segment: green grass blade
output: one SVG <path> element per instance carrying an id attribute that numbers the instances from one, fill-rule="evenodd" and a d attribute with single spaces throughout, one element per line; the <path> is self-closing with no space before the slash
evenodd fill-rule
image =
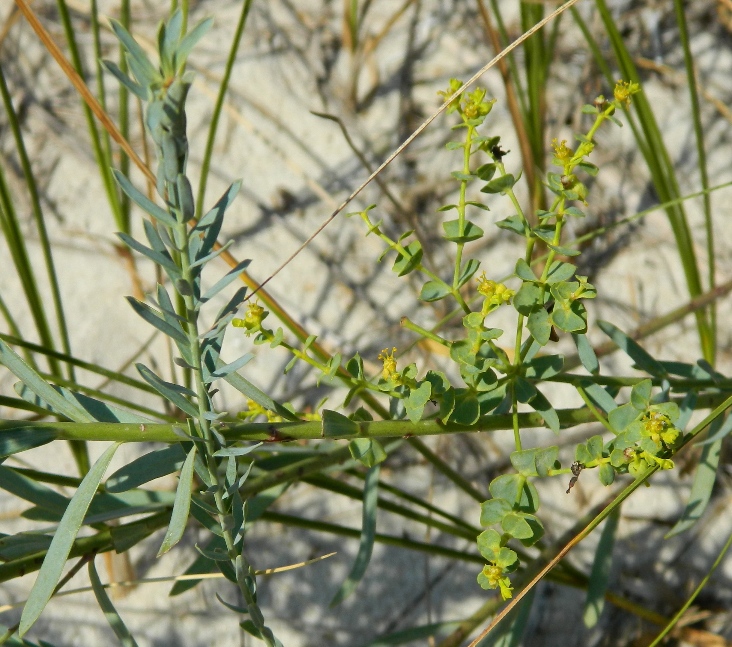
<path id="1" fill-rule="evenodd" d="M 642 92 L 634 96 L 633 102 L 636 108 L 641 129 L 634 129 L 637 140 L 644 140 L 644 145 L 640 145 L 656 191 L 661 201 L 667 201 L 677 198 L 681 195 L 673 166 L 647 96 Z M 679 204 L 666 210 L 675 239 L 689 292 L 692 298 L 700 295 L 703 291 L 693 242 L 683 206 Z M 631 54 L 628 50 L 607 6 L 605 0 L 596 0 L 596 4 L 612 47 L 622 76 L 625 81 L 641 82 Z M 707 317 L 703 311 L 696 311 L 696 317 L 701 347 L 705 360 L 712 362 L 713 340 Z"/>
<path id="2" fill-rule="evenodd" d="M 605 596 L 611 571 L 613 551 L 620 515 L 620 508 L 616 508 L 606 522 L 596 549 L 583 612 L 583 620 L 586 627 L 591 628 L 596 625 L 604 608 Z"/>
<path id="3" fill-rule="evenodd" d="M 88 565 L 88 572 L 92 588 L 100 608 L 103 612 L 108 622 L 123 646 L 124 647 L 137 647 L 137 644 L 133 637 L 130 633 L 106 592 L 100 580 L 94 564 L 94 560 L 91 560 Z"/>
<path id="4" fill-rule="evenodd" d="M 22 613 L 19 628 L 19 635 L 23 636 L 33 625 L 39 617 L 50 599 L 59 580 L 68 557 L 92 499 L 95 494 L 104 474 L 120 443 L 115 443 L 108 448 L 85 476 L 63 515 Z"/>
<path id="5" fill-rule="evenodd" d="M 194 468 L 194 463 L 196 455 L 196 446 L 194 445 L 189 452 L 181 471 L 179 483 L 176 492 L 175 500 L 168 529 L 157 555 L 159 557 L 167 552 L 180 541 L 185 530 L 189 515 L 192 492 Z"/>
<path id="6" fill-rule="evenodd" d="M 245 0 L 241 12 L 227 60 L 224 75 L 221 81 L 209 128 L 205 151 L 202 162 L 195 212 L 199 218 L 203 213 L 205 195 L 214 143 L 218 124 L 228 86 L 240 43 L 247 20 L 252 0 Z"/>
<path id="7" fill-rule="evenodd" d="M 67 353 L 71 352 L 67 325 L 51 248 L 40 200 L 38 188 L 15 110 L 7 86 L 2 66 L 0 66 L 0 89 L 9 125 L 12 131 L 30 199 L 32 211 L 43 255 L 47 273 L 63 350 Z M 73 367 L 67 366 L 66 374 L 70 379 L 74 377 Z M 58 373 L 59 367 L 55 362 L 51 361 L 51 370 Z"/>
<path id="8" fill-rule="evenodd" d="M 701 185 L 704 190 L 709 189 L 709 180 L 703 130 L 698 92 L 693 57 L 689 41 L 688 27 L 682 0 L 674 0 L 676 20 L 679 31 L 680 42 L 683 50 L 691 108 L 697 151 Z M 705 193 L 703 198 L 706 239 L 707 266 L 709 289 L 715 288 L 716 260 L 710 193 Z M 712 303 L 709 307 L 709 319 L 712 337 L 711 342 L 711 358 L 715 357 L 717 344 L 716 315 L 716 304 Z"/>
<path id="9" fill-rule="evenodd" d="M 364 485 L 362 530 L 358 552 L 350 573 L 337 592 L 330 603 L 330 607 L 336 606 L 353 593 L 366 571 L 371 557 L 375 536 L 376 526 L 378 490 L 378 481 L 380 466 L 376 465 L 368 470 Z"/>

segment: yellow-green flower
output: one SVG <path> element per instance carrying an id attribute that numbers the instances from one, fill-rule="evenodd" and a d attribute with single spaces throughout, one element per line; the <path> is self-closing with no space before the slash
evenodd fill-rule
<path id="1" fill-rule="evenodd" d="M 445 101 L 456 92 L 463 84 L 459 79 L 451 78 L 448 89 L 445 91 L 438 91 L 438 93 Z M 446 112 L 449 114 L 459 109 L 462 96 L 462 94 L 451 101 Z"/>
<path id="2" fill-rule="evenodd" d="M 561 166 L 566 166 L 572 158 L 574 154 L 574 151 L 566 145 L 566 139 L 559 142 L 557 138 L 552 139 L 552 146 L 555 156 L 555 164 Z"/>
<path id="3" fill-rule="evenodd" d="M 393 382 L 398 382 L 400 376 L 397 370 L 397 361 L 394 356 L 394 353 L 398 350 L 394 346 L 389 353 L 388 348 L 383 349 L 377 358 L 383 362 L 382 376 L 384 380 L 390 380 Z"/>
<path id="4" fill-rule="evenodd" d="M 486 564 L 483 569 L 482 572 L 488 581 L 490 589 L 499 588 L 503 601 L 512 598 L 512 588 L 510 580 L 507 576 L 504 576 L 504 571 L 500 566 L 493 564 Z"/>
<path id="5" fill-rule="evenodd" d="M 485 271 L 477 278 L 478 282 L 477 292 L 485 297 L 482 309 L 482 314 L 487 314 L 501 305 L 509 303 L 515 295 L 515 291 L 509 288 L 505 284 L 487 279 Z"/>
<path id="6" fill-rule="evenodd" d="M 679 436 L 680 432 L 672 423 L 668 416 L 656 411 L 648 413 L 643 425 L 643 435 L 647 436 L 654 442 L 658 444 L 662 443 L 668 447 L 673 445 Z"/>
<path id="7" fill-rule="evenodd" d="M 627 108 L 631 105 L 631 96 L 640 92 L 640 87 L 638 83 L 618 80 L 614 89 L 614 97 L 617 102 L 623 105 Z"/>
<path id="8" fill-rule="evenodd" d="M 256 302 L 253 302 L 248 304 L 247 310 L 244 319 L 236 318 L 232 320 L 232 326 L 245 328 L 245 334 L 248 336 L 260 330 L 262 321 L 268 314 L 263 307 Z"/>
<path id="9" fill-rule="evenodd" d="M 241 419 L 252 419 L 260 415 L 265 416 L 268 422 L 272 423 L 275 422 L 282 422 L 283 419 L 278 415 L 252 400 L 248 398 L 247 403 L 248 410 L 237 413 L 237 417 Z"/>

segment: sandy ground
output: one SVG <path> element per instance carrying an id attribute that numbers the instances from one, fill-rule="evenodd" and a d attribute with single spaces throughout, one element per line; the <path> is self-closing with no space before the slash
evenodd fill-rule
<path id="1" fill-rule="evenodd" d="M 370 165 L 375 167 L 439 104 L 436 93 L 453 77 L 467 78 L 491 57 L 474 4 L 455 0 L 413 2 L 391 23 L 399 3 L 374 1 L 365 25 L 366 53 L 355 57 L 344 46 L 342 2 L 254 2 L 217 138 L 207 198 L 209 205 L 235 178 L 243 178 L 243 190 L 230 214 L 222 238 L 233 238 L 236 258 L 252 258 L 252 275 L 262 281 L 323 222 L 336 205 L 369 174 L 334 122 L 314 116 L 313 111 L 338 115 Z M 11 23 L 0 52 L 0 60 L 21 118 L 38 178 L 71 330 L 73 352 L 86 360 L 118 369 L 139 353 L 143 361 L 165 363 L 165 348 L 158 339 L 141 351 L 151 332 L 122 299 L 136 287 L 115 249 L 115 229 L 99 180 L 78 100 L 25 22 Z M 359 646 L 384 632 L 467 616 L 487 598 L 474 582 L 477 568 L 378 545 L 358 593 L 334 611 L 327 604 L 350 568 L 356 542 L 270 524 L 252 529 L 248 551 L 258 569 L 292 563 L 332 551 L 339 555 L 321 564 L 261 581 L 261 602 L 269 622 L 287 647 Z M 362 222 L 340 216 L 267 286 L 272 295 L 329 349 L 348 355 L 358 350 L 373 371 L 381 348 L 407 345 L 412 339 L 398 324 L 404 315 L 429 328 L 443 312 L 417 304 L 420 282 L 398 278 L 377 259 L 383 248 L 375 237 L 365 238 Z M 663 474 L 624 506 L 612 590 L 666 615 L 676 609 L 709 566 L 730 531 L 727 466 L 706 516 L 695 531 L 668 542 L 661 539 L 682 509 L 691 483 L 689 474 Z M 689 301 L 666 215 L 658 211 L 587 246 L 582 267 L 599 289 L 590 318 L 610 320 L 628 331 Z M 441 117 L 381 176 L 394 201 L 373 183 L 347 209 L 354 212 L 374 202 L 389 234 L 416 228 L 434 267 L 449 272 L 449 251 L 440 245 L 440 205 L 450 202 L 456 185 L 448 176 L 460 161 L 443 147 L 452 122 Z M 671 2 L 614 2 L 644 72 L 644 88 L 655 110 L 684 193 L 699 190 L 696 150 Z M 211 581 L 176 599 L 167 598 L 168 584 L 141 585 L 117 603 L 141 646 L 251 645 L 213 594 L 232 595 L 229 588 Z M 693 3 L 688 15 L 701 88 L 711 186 L 729 181 L 732 39 L 711 3 Z M 623 218 L 658 202 L 628 126 L 601 131 L 595 162 L 603 169 L 593 184 L 587 222 L 576 233 Z M 653 628 L 610 606 L 596 628 L 587 631 L 580 620 L 584 593 L 544 582 L 538 588 L 524 646 L 624 644 Z M 600 92 L 607 92 L 576 28 L 568 17 L 562 23 L 547 101 L 547 137 L 567 138 L 584 125 L 578 110 Z M 239 2 L 212 0 L 193 4 L 193 20 L 213 14 L 216 25 L 190 59 L 198 78 L 189 98 L 191 176 L 196 179 L 216 90 L 239 13 Z M 224 352 L 229 359 L 251 349 L 256 355 L 246 374 L 264 390 L 301 407 L 316 405 L 329 392 L 316 385 L 316 374 L 300 366 L 283 376 L 289 356 L 258 347 L 234 331 Z M 114 639 L 90 593 L 52 602 L 31 636 L 49 638 L 56 645 L 110 645 Z M 479 507 L 424 464 L 416 453 L 405 450 L 385 466 L 383 477 L 476 523 Z M 481 488 L 512 447 L 511 437 L 433 439 L 432 446 Z M 553 538 L 605 493 L 591 474 L 567 497 L 559 480 L 541 485 L 542 517 Z M 360 505 L 300 484 L 277 501 L 276 510 L 360 527 Z M 490 236 L 470 248 L 492 278 L 511 274 L 519 250 L 505 233 L 489 225 L 511 213 L 507 200 L 496 199 L 481 224 Z M 131 573 L 149 578 L 179 572 L 193 559 L 195 537 L 157 561 L 157 539 L 132 551 Z M 647 350 L 662 359 L 695 362 L 700 353 L 691 316 L 647 340 Z M 18 202 L 32 259 L 40 267 L 40 252 L 10 134 L 0 114 L 2 164 Z M 520 160 L 499 74 L 493 69 L 480 81 L 498 100 L 485 134 L 501 134 L 509 168 L 519 169 Z M 729 615 L 715 613 L 730 606 L 732 566 L 724 562 L 698 604 L 715 615 L 707 628 L 732 638 Z M 729 190 L 713 194 L 719 284 L 732 277 Z M 472 547 L 383 513 L 378 530 L 466 550 Z M 148 45 L 167 2 L 133 2 L 134 31 Z M 14 271 L 0 271 L 0 291 L 23 329 L 31 323 Z M 720 303 L 719 371 L 730 369 L 729 305 Z M 699 259 L 706 257 L 701 200 L 686 203 Z M 72 460 L 44 447 L 25 460 L 73 474 Z M 26 506 L 16 498 L 2 497 L 3 533 L 26 527 L 17 516 Z M 91 52 L 86 3 L 70 3 L 83 52 Z M 64 40 L 52 2 L 38 0 L 33 6 L 59 44 Z M 0 586 L 0 604 L 24 599 L 34 575 Z M 628 359 L 613 355 L 602 362 L 605 373 L 633 374 Z M 557 407 L 578 406 L 577 394 L 559 388 L 546 390 Z M 589 428 L 561 438 L 563 457 L 571 460 L 573 443 L 599 430 Z M 591 539 L 569 559 L 589 571 L 595 540 Z M 442 365 L 442 358 L 420 350 L 409 357 L 423 368 Z M 155 278 L 150 264 L 137 262 L 144 291 L 152 289 Z M 244 407 L 235 394 L 223 391 L 221 405 L 232 412 Z M 601 27 L 590 2 L 578 6 L 594 30 Z M 124 447 L 115 458 L 115 468 L 134 457 L 139 448 Z M 553 444 L 551 433 L 529 432 L 525 442 Z M 12 377 L 0 372 L 0 392 L 12 392 Z M 102 12 L 115 17 L 117 2 L 100 2 Z M 20 616 L 16 609 L 0 617 L 9 626 Z M 507 8 L 510 33 L 519 33 L 515 18 Z M 104 50 L 114 52 L 112 35 L 104 33 Z M 0 19 L 11 16 L 10 2 L 0 5 Z M 140 213 L 135 213 L 133 232 L 142 236 Z M 329 407 L 341 402 L 339 392 L 329 394 Z M 69 586 L 85 586 L 85 576 L 76 576 Z M 592 340 L 603 341 L 602 332 L 592 329 Z M 113 103 L 114 81 L 105 79 Z M 141 151 L 140 132 L 131 141 Z M 2 241 L 2 266 L 9 267 Z"/>

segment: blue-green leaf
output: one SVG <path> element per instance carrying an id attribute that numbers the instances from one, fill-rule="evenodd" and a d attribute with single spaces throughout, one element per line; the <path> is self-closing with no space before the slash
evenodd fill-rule
<path id="1" fill-rule="evenodd" d="M 130 490 L 157 478 L 173 473 L 182 467 L 186 457 L 185 451 L 181 445 L 174 444 L 162 449 L 150 452 L 132 461 L 115 472 L 106 480 L 105 487 L 109 493 L 118 493 Z"/>
<path id="2" fill-rule="evenodd" d="M 169 525 L 165 536 L 157 555 L 159 557 L 169 551 L 182 538 L 188 519 L 190 509 L 196 448 L 194 444 L 185 461 L 181 472 Z"/>
<path id="3" fill-rule="evenodd" d="M 440 300 L 451 294 L 451 287 L 442 281 L 430 280 L 423 285 L 420 294 L 419 299 L 426 302 L 432 302 Z"/>
<path id="4" fill-rule="evenodd" d="M 93 417 L 79 405 L 66 399 L 27 364 L 4 341 L 0 340 L 0 364 L 4 365 L 44 402 L 54 408 L 57 412 L 75 422 L 94 422 Z"/>
<path id="5" fill-rule="evenodd" d="M 173 261 L 167 251 L 162 252 L 149 248 L 130 236 L 121 232 L 117 232 L 117 236 L 130 248 L 145 256 L 163 268 L 171 279 L 176 280 L 180 278 L 180 271 Z"/>
<path id="6" fill-rule="evenodd" d="M 181 39 L 175 53 L 176 66 L 179 68 L 175 71 L 180 71 L 188 56 L 193 48 L 204 35 L 206 34 L 213 24 L 213 18 L 206 18 L 200 22 L 185 36 Z"/>
<path id="7" fill-rule="evenodd" d="M 365 573 L 371 556 L 376 529 L 378 492 L 378 482 L 380 467 L 376 465 L 368 470 L 364 485 L 362 530 L 360 543 L 358 552 L 350 574 L 341 586 L 330 603 L 331 608 L 338 605 L 353 592 Z"/>
<path id="8" fill-rule="evenodd" d="M 201 298 L 202 303 L 212 298 L 227 286 L 239 277 L 242 272 L 247 268 L 251 261 L 246 259 L 238 264 L 211 287 Z"/>
<path id="9" fill-rule="evenodd" d="M 113 174 L 120 187 L 126 195 L 149 215 L 168 227 L 175 227 L 177 224 L 175 219 L 165 210 L 153 202 L 137 189 L 134 186 L 124 174 L 117 169 L 113 169 Z"/>
<path id="10" fill-rule="evenodd" d="M 137 363 L 136 368 L 145 381 L 149 384 L 165 398 L 191 417 L 198 418 L 198 411 L 196 407 L 182 395 L 183 388 L 178 385 L 164 381 L 148 368 L 141 363 Z"/>
<path id="11" fill-rule="evenodd" d="M 123 647 L 138 647 L 136 642 L 116 610 L 105 590 L 100 580 L 95 567 L 93 558 L 88 565 L 88 571 L 91 585 L 100 608 L 103 612 L 107 620 Z"/>
<path id="12" fill-rule="evenodd" d="M 547 399 L 538 389 L 535 397 L 529 401 L 529 405 L 539 413 L 547 425 L 555 434 L 559 434 L 560 428 L 560 424 L 558 416 L 556 412 Z"/>
<path id="13" fill-rule="evenodd" d="M 652 375 L 661 377 L 668 376 L 665 368 L 649 354 L 643 348 L 614 325 L 605 321 L 598 321 L 598 327 L 622 350 L 634 361 L 639 369 L 643 370 Z"/>
<path id="14" fill-rule="evenodd" d="M 688 501 L 680 519 L 664 537 L 668 538 L 680 534 L 695 525 L 701 517 L 709 502 L 716 478 L 723 440 L 719 439 L 710 444 L 704 445 L 695 474 L 693 483 Z M 714 421 L 720 420 L 720 425 L 712 424 L 710 431 L 713 435 L 721 426 L 721 416 Z"/>
<path id="15" fill-rule="evenodd" d="M 66 509 L 57 529 L 24 608 L 19 625 L 19 635 L 23 636 L 34 624 L 50 599 L 61 576 L 67 559 L 87 511 L 108 466 L 120 444 L 116 443 L 109 447 L 87 473 Z"/>
<path id="16" fill-rule="evenodd" d="M 146 102 L 148 98 L 146 89 L 138 83 L 130 78 L 124 73 L 120 69 L 114 61 L 103 60 L 102 65 L 121 83 L 136 96 Z"/>
<path id="17" fill-rule="evenodd" d="M 360 429 L 359 425 L 345 416 L 335 411 L 324 409 L 322 412 L 322 428 L 324 437 L 344 437 L 358 434 Z"/>
<path id="18" fill-rule="evenodd" d="M 585 369 L 592 374 L 599 374 L 599 362 L 595 353 L 585 334 L 572 332 L 571 334 L 577 348 L 579 358 Z"/>
<path id="19" fill-rule="evenodd" d="M 609 581 L 611 570 L 614 544 L 620 516 L 620 505 L 613 510 L 606 521 L 600 539 L 597 545 L 584 606 L 583 620 L 586 627 L 591 628 L 596 625 L 604 607 L 605 595 Z"/>

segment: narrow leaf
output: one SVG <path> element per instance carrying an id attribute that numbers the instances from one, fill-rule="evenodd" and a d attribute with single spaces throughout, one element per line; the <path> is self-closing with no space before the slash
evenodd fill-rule
<path id="1" fill-rule="evenodd" d="M 247 259 L 239 263 L 230 271 L 225 275 L 201 297 L 201 301 L 208 301 L 239 277 L 239 276 L 247 267 L 251 261 Z"/>
<path id="2" fill-rule="evenodd" d="M 34 624 L 50 599 L 60 578 L 67 559 L 90 504 L 109 464 L 121 443 L 114 443 L 103 454 L 85 476 L 63 515 L 24 608 L 19 625 L 19 635 L 23 636 Z"/>
<path id="3" fill-rule="evenodd" d="M 4 342 L 0 339 L 0 364 L 4 365 L 32 391 L 46 403 L 54 408 L 57 412 L 75 422 L 91 422 L 95 420 L 83 408 L 68 401 L 27 364 Z"/>
<path id="4" fill-rule="evenodd" d="M 181 539 L 186 527 L 190 508 L 194 469 L 194 464 L 196 453 L 196 446 L 194 445 L 191 449 L 182 468 L 170 522 L 168 529 L 157 555 L 159 557 L 169 551 Z"/>
<path id="5" fill-rule="evenodd" d="M 177 385 L 164 381 L 148 368 L 139 362 L 136 366 L 138 371 L 145 381 L 153 387 L 161 395 L 190 416 L 194 418 L 198 416 L 198 409 L 181 394 L 181 388 Z"/>
<path id="6" fill-rule="evenodd" d="M 331 602 L 330 607 L 338 605 L 352 593 L 365 573 L 371 556 L 376 528 L 377 502 L 378 492 L 378 481 L 380 466 L 376 465 L 367 471 L 364 487 L 362 530 L 359 548 L 352 570 L 348 577 L 343 583 Z"/>
<path id="7" fill-rule="evenodd" d="M 586 627 L 591 628 L 597 624 L 604 606 L 605 597 L 612 566 L 613 548 L 619 523 L 621 506 L 617 506 L 607 518 L 599 541 L 596 550 L 583 611 L 583 620 Z"/>
<path id="8" fill-rule="evenodd" d="M 704 512 L 709 502 L 716 477 L 723 440 L 720 439 L 703 447 L 687 504 L 681 517 L 675 525 L 664 537 L 668 538 L 680 534 L 695 525 Z"/>
<path id="9" fill-rule="evenodd" d="M 100 608 L 103 612 L 110 626 L 124 647 L 138 647 L 136 642 L 116 610 L 100 580 L 94 564 L 94 560 L 91 560 L 88 565 L 88 571 L 91 585 Z"/>
<path id="10" fill-rule="evenodd" d="M 150 481 L 172 473 L 181 468 L 186 458 L 186 454 L 182 446 L 177 443 L 168 447 L 148 453 L 132 461 L 115 472 L 106 480 L 105 487 L 109 493 L 121 493 L 140 486 Z"/>
<path id="11" fill-rule="evenodd" d="M 667 376 L 665 368 L 649 354 L 642 347 L 611 323 L 604 321 L 598 321 L 598 325 L 603 332 L 611 338 L 611 340 L 633 360 L 639 369 L 643 370 L 652 375 L 659 376 Z"/>
<path id="12" fill-rule="evenodd" d="M 136 189 L 126 176 L 117 169 L 113 169 L 113 174 L 117 182 L 126 195 L 142 209 L 146 213 L 168 227 L 175 227 L 177 224 L 174 218 L 169 213 L 146 197 L 143 193 Z"/>

